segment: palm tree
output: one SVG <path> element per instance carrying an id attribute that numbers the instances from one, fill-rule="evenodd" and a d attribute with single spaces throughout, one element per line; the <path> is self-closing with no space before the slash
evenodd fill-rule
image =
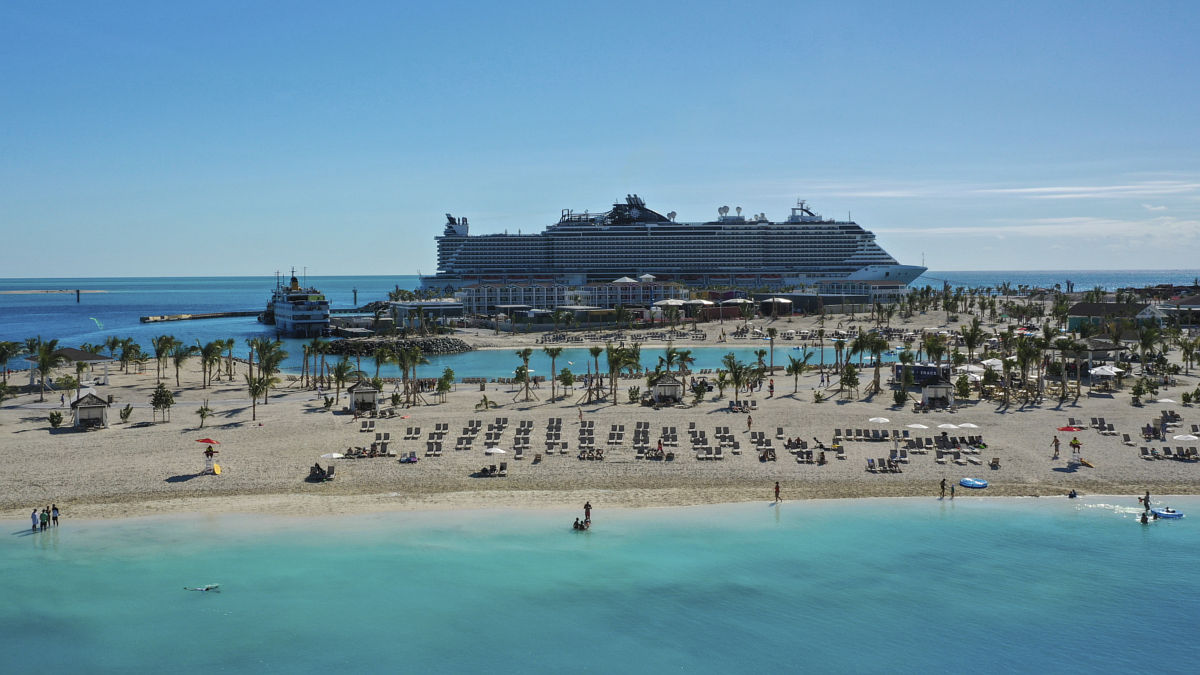
<path id="1" fill-rule="evenodd" d="M 131 338 L 125 338 L 121 340 L 119 360 L 121 364 L 123 372 L 128 372 L 129 363 L 135 361 L 141 364 L 146 358 L 141 349 L 140 345 Z"/>
<path id="2" fill-rule="evenodd" d="M 195 349 L 199 353 L 202 366 L 202 388 L 207 388 L 210 381 L 213 367 L 215 365 L 219 375 L 219 365 L 221 353 L 224 344 L 222 340 L 212 341 L 202 345 L 198 340 Z"/>
<path id="3" fill-rule="evenodd" d="M 263 342 L 259 348 L 259 373 L 266 380 L 268 392 L 264 394 L 264 404 L 268 403 L 267 397 L 272 386 L 278 384 L 279 380 L 274 375 L 279 372 L 282 361 L 286 359 L 289 353 L 283 350 L 283 342 L 277 339 Z"/>
<path id="4" fill-rule="evenodd" d="M 602 390 L 599 385 L 600 379 L 599 362 L 598 364 L 599 356 L 606 350 L 598 346 L 593 346 L 589 348 L 589 354 L 593 357 L 595 368 L 594 374 L 588 383 L 588 389 L 586 393 L 586 402 L 591 402 L 600 398 L 600 393 Z"/>
<path id="5" fill-rule="evenodd" d="M 58 339 L 40 342 L 33 354 L 41 382 L 41 391 L 39 400 L 44 402 L 44 394 L 46 387 L 46 382 L 51 376 L 53 369 L 62 365 L 65 361 L 64 357 L 57 353 Z"/>
<path id="6" fill-rule="evenodd" d="M 174 345 L 168 355 L 173 362 L 177 384 L 177 388 L 181 386 L 180 381 L 179 372 L 181 368 L 187 360 L 189 358 L 196 353 L 198 347 L 192 346 L 186 346 L 180 343 Z"/>
<path id="7" fill-rule="evenodd" d="M 769 340 L 770 358 L 770 368 L 773 373 L 774 367 L 774 348 L 775 340 L 778 334 L 778 330 L 774 327 L 769 327 L 767 330 Z"/>
<path id="8" fill-rule="evenodd" d="M 262 377 L 255 378 L 248 374 L 244 376 L 247 387 L 248 393 L 251 399 L 252 407 L 252 421 L 256 420 L 256 411 L 257 397 L 264 396 L 267 390 L 267 384 Z"/>
<path id="9" fill-rule="evenodd" d="M 416 384 L 416 368 L 421 365 L 426 365 L 430 363 L 428 359 L 424 357 L 422 350 L 415 345 L 410 345 L 400 349 L 395 356 L 395 360 L 402 372 L 402 379 L 405 390 L 405 400 L 407 404 L 414 404 L 420 397 Z"/>
<path id="10" fill-rule="evenodd" d="M 692 350 L 678 350 L 676 354 L 676 363 L 679 365 L 680 371 L 686 370 L 690 371 L 690 366 L 694 365 L 695 361 L 695 357 L 692 354 Z M 636 358 L 634 359 L 635 363 L 640 363 L 640 346 L 637 350 Z"/>
<path id="11" fill-rule="evenodd" d="M 1146 324 L 1138 327 L 1137 332 L 1137 341 L 1142 363 L 1142 372 L 1145 376 L 1149 354 L 1153 353 L 1154 349 L 1161 344 L 1163 337 L 1161 330 L 1155 326 Z"/>
<path id="12" fill-rule="evenodd" d="M 659 365 L 663 367 L 665 372 L 668 374 L 671 372 L 671 368 L 677 363 L 679 352 L 675 347 L 669 345 L 665 351 L 664 356 L 659 357 Z"/>
<path id="13" fill-rule="evenodd" d="M 373 358 L 375 362 L 375 378 L 379 379 L 381 366 L 393 361 L 395 357 L 394 351 L 389 346 L 380 345 L 373 351 Z"/>
<path id="14" fill-rule="evenodd" d="M 172 335 L 160 335 L 154 337 L 151 342 L 156 360 L 156 382 L 160 381 L 166 365 L 164 360 L 175 347 L 182 343 Z"/>
<path id="15" fill-rule="evenodd" d="M 116 360 L 116 351 L 122 346 L 122 339 L 116 336 L 108 336 L 103 343 L 104 348 L 108 349 L 110 358 Z"/>
<path id="16" fill-rule="evenodd" d="M 523 361 L 517 372 L 517 379 L 522 385 L 522 389 L 518 396 L 524 395 L 523 401 L 528 401 L 536 397 L 532 392 L 530 385 L 529 361 L 534 349 L 526 347 L 514 353 Z"/>
<path id="17" fill-rule="evenodd" d="M 0 371 L 3 375 L 3 384 L 7 385 L 8 362 L 13 359 L 25 353 L 23 344 L 12 341 L 0 341 Z"/>
<path id="18" fill-rule="evenodd" d="M 793 394 L 798 393 L 798 378 L 805 372 L 808 362 L 812 355 L 811 350 L 805 349 L 800 360 L 788 354 L 788 362 L 785 373 L 794 377 L 794 389 Z"/>
<path id="19" fill-rule="evenodd" d="M 873 381 L 871 393 L 878 393 L 882 391 L 881 384 L 881 362 L 883 353 L 888 350 L 888 344 L 886 339 L 881 335 L 877 333 L 869 333 L 864 346 L 866 350 L 870 352 L 872 356 L 874 366 Z"/>
<path id="20" fill-rule="evenodd" d="M 749 383 L 751 369 L 744 363 L 737 359 L 733 353 L 728 353 L 722 359 L 722 363 L 726 366 L 726 370 L 729 374 L 729 380 L 734 389 L 735 404 L 739 403 L 739 392 L 741 388 Z"/>
<path id="21" fill-rule="evenodd" d="M 348 356 L 344 355 L 334 364 L 331 370 L 331 375 L 336 387 L 335 404 L 340 402 L 340 391 L 345 382 L 350 378 L 354 370 Z M 259 395 L 263 395 L 262 391 Z"/>
<path id="22" fill-rule="evenodd" d="M 564 348 L 560 347 L 543 347 L 543 353 L 547 355 L 551 360 L 551 366 L 549 379 L 552 387 L 551 401 L 556 400 L 556 387 L 557 379 L 556 360 L 561 354 Z"/>
<path id="23" fill-rule="evenodd" d="M 756 307 L 754 303 L 743 303 L 739 305 L 739 311 L 744 321 L 744 326 L 748 326 L 749 321 L 754 318 L 756 311 Z"/>
<path id="24" fill-rule="evenodd" d="M 964 344 L 968 351 L 968 361 L 973 363 L 975 351 L 982 342 L 984 334 L 979 317 L 972 317 L 971 324 L 960 331 Z"/>

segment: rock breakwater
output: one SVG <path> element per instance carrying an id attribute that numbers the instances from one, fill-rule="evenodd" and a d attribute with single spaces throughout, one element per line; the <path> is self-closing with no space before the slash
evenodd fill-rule
<path id="1" fill-rule="evenodd" d="M 371 356 L 379 347 L 386 347 L 397 350 L 416 345 L 425 354 L 452 354 L 470 351 L 474 348 L 459 338 L 441 336 L 421 338 L 394 338 L 378 337 L 341 339 L 332 341 L 329 347 L 331 353 L 339 355 L 364 356 Z"/>

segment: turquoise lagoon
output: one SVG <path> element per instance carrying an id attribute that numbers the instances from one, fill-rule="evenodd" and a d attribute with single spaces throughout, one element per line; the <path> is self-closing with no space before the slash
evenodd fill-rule
<path id="1" fill-rule="evenodd" d="M 1194 637 L 1200 601 L 1200 538 L 1195 531 L 1200 497 L 1166 499 L 1196 517 L 1137 525 L 1135 498 L 841 500 L 609 511 L 597 493 L 594 530 L 578 534 L 568 527 L 577 514 L 559 511 L 412 512 L 313 518 L 194 516 L 65 523 L 58 531 L 30 535 L 14 520 L 0 550 L 5 589 L 0 618 L 5 672 L 465 672 L 901 672 L 1007 671 L 1192 672 L 1200 650 Z M 221 594 L 188 592 L 182 586 L 220 582 Z"/>

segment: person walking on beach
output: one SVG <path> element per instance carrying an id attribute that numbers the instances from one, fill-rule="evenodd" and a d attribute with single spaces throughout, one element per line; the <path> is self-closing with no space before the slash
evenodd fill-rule
<path id="1" fill-rule="evenodd" d="M 752 415 L 748 415 L 747 420 L 747 431 L 750 431 L 752 427 L 752 422 L 753 420 Z"/>
<path id="2" fill-rule="evenodd" d="M 780 502 L 780 484 L 777 480 L 775 483 L 774 489 L 775 501 L 776 503 Z"/>
<path id="3" fill-rule="evenodd" d="M 39 526 L 39 516 L 36 507 L 31 511 L 32 530 L 34 533 L 38 532 Z"/>
<path id="4" fill-rule="evenodd" d="M 941 498 L 945 498 L 947 482 L 945 478 L 942 478 L 940 485 L 940 493 Z"/>
<path id="5" fill-rule="evenodd" d="M 1055 435 L 1052 442 L 1054 453 L 1052 459 L 1059 459 L 1060 439 Z"/>
<path id="6" fill-rule="evenodd" d="M 65 394 L 60 394 L 60 407 L 65 407 Z"/>
<path id="7" fill-rule="evenodd" d="M 53 526 L 56 527 L 59 525 L 59 511 L 55 503 L 51 508 L 51 517 Z"/>
<path id="8" fill-rule="evenodd" d="M 578 419 L 580 424 L 582 423 L 583 419 L 582 413 L 582 409 L 580 407 L 578 410 Z"/>
<path id="9" fill-rule="evenodd" d="M 768 391 L 768 398 L 773 397 L 775 387 L 773 378 L 771 378 L 769 382 Z"/>

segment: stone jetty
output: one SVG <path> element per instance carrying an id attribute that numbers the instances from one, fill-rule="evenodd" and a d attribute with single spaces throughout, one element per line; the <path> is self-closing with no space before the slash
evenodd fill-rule
<path id="1" fill-rule="evenodd" d="M 389 347 L 397 350 L 411 346 L 419 347 L 424 354 L 452 354 L 470 351 L 474 348 L 461 339 L 453 337 L 438 336 L 421 338 L 399 338 L 377 337 L 340 339 L 330 342 L 330 352 L 337 355 L 370 356 L 380 347 Z"/>

